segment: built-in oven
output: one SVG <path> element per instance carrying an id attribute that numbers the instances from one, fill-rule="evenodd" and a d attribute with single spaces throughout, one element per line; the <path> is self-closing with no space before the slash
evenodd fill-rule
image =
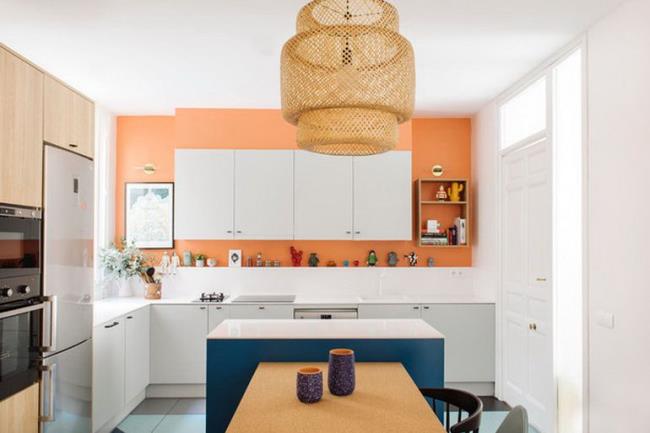
<path id="1" fill-rule="evenodd" d="M 41 245 L 42 227 L 41 210 L 37 209 L 19 207 L 0 204 L 0 305 L 18 302 L 41 296 L 41 266 L 42 258 Z"/>
<path id="2" fill-rule="evenodd" d="M 0 401 L 30 386 L 39 380 L 41 368 L 41 336 L 44 304 L 37 297 L 8 304 L 0 304 Z"/>

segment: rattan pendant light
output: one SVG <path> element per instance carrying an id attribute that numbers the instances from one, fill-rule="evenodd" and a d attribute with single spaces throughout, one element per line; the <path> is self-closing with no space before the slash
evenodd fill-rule
<path id="1" fill-rule="evenodd" d="M 299 148 L 319 153 L 334 155 L 371 155 L 395 149 L 398 139 L 398 125 L 410 119 L 414 105 L 415 78 L 413 50 L 410 43 L 399 33 L 399 17 L 396 9 L 384 0 L 313 0 L 300 10 L 297 20 L 297 34 L 283 46 L 281 63 L 282 113 L 288 122 L 297 126 L 297 141 Z"/>

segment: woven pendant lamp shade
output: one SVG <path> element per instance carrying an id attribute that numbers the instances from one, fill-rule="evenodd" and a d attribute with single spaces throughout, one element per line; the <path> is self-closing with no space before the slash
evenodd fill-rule
<path id="1" fill-rule="evenodd" d="M 300 10 L 297 21 L 297 34 L 286 43 L 282 50 L 281 65 L 282 111 L 285 119 L 298 127 L 297 140 L 299 148 L 319 153 L 334 155 L 371 155 L 395 149 L 398 139 L 398 125 L 410 119 L 414 105 L 415 78 L 413 49 L 407 40 L 399 34 L 399 18 L 395 8 L 383 0 L 313 0 Z"/>

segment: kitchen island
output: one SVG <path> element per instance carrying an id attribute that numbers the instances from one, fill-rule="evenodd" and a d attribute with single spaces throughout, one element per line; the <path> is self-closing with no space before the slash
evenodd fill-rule
<path id="1" fill-rule="evenodd" d="M 260 362 L 327 362 L 330 348 L 353 348 L 358 362 L 401 362 L 418 387 L 444 387 L 444 336 L 421 319 L 368 319 L 364 320 L 225 320 L 207 336 L 207 419 L 206 432 L 211 433 L 225 433 L 251 378 Z"/>

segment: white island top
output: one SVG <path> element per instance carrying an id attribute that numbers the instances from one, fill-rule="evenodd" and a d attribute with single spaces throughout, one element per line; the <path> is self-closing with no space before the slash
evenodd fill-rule
<path id="1" fill-rule="evenodd" d="M 225 320 L 208 335 L 207 339 L 334 339 L 445 339 L 441 333 L 421 319 L 343 319 L 339 320 Z"/>

